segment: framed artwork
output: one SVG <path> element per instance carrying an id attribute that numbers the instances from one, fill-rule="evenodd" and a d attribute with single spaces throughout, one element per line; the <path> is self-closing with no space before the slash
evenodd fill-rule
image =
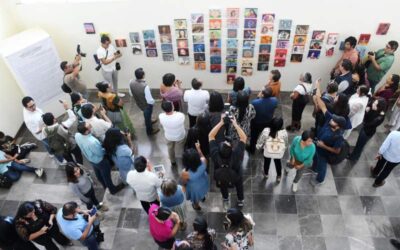
<path id="1" fill-rule="evenodd" d="M 95 28 L 93 23 L 84 23 L 84 27 L 86 34 L 95 34 L 96 32 L 95 33 Z"/>
<path id="2" fill-rule="evenodd" d="M 380 23 L 377 29 L 376 34 L 379 35 L 386 35 L 388 32 L 390 27 L 390 23 Z"/>

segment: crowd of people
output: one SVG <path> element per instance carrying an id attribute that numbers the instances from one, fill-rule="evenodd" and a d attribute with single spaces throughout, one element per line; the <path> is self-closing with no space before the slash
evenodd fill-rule
<path id="1" fill-rule="evenodd" d="M 0 244 L 3 249 L 37 249 L 32 241 L 49 249 L 58 249 L 53 239 L 60 245 L 67 246 L 78 240 L 90 250 L 99 249 L 99 243 L 105 240 L 100 228 L 100 219 L 107 216 L 108 207 L 94 192 L 92 172 L 99 183 L 113 195 L 128 186 L 132 188 L 148 217 L 150 233 L 157 245 L 164 249 L 251 249 L 254 245 L 253 231 L 255 224 L 251 217 L 241 211 L 244 206 L 243 170 L 242 163 L 246 150 L 251 157 L 258 149 L 264 157 L 262 172 L 265 179 L 269 178 L 269 169 L 272 159 L 275 165 L 277 184 L 290 171 L 296 171 L 291 190 L 297 193 L 299 180 L 306 171 L 314 175 L 311 184 L 317 187 L 324 184 L 328 165 L 338 164 L 346 158 L 353 163 L 359 159 L 365 146 L 385 119 L 385 115 L 393 106 L 389 123 L 385 125 L 389 134 L 379 149 L 376 166 L 371 168 L 371 175 L 375 180 L 372 185 L 377 188 L 385 184 L 385 179 L 400 161 L 399 155 L 400 149 L 400 117 L 399 74 L 386 75 L 386 83 L 375 92 L 375 87 L 385 76 L 394 61 L 394 53 L 398 47 L 397 41 L 390 41 L 384 49 L 368 53 L 367 58 L 360 58 L 355 48 L 357 41 L 354 37 L 347 38 L 343 55 L 332 70 L 331 80 L 323 90 L 320 78 L 315 81 L 309 71 L 302 74 L 290 97 L 292 101 L 292 117 L 285 128 L 283 118 L 274 113 L 280 101 L 281 83 L 281 73 L 277 70 L 271 70 L 268 83 L 255 95 L 241 76 L 236 78 L 226 100 L 219 92 L 202 90 L 202 80 L 193 78 L 190 90 L 182 90 L 182 82 L 171 73 L 163 75 L 160 90 L 162 113 L 153 119 L 154 98 L 147 83 L 144 68 L 139 68 L 134 71 L 135 78 L 130 81 L 129 90 L 137 106 L 143 113 L 147 136 L 151 137 L 159 132 L 158 123 L 162 127 L 168 150 L 168 155 L 172 169 L 182 168 L 178 179 L 165 176 L 165 172 L 154 166 L 149 159 L 137 153 L 139 149 L 134 145 L 135 131 L 118 88 L 118 59 L 123 55 L 111 45 L 108 36 L 102 36 L 101 45 L 97 53 L 104 81 L 96 84 L 100 106 L 88 102 L 86 86 L 80 78 L 80 55 L 76 56 L 73 63 L 62 62 L 60 66 L 65 75 L 63 89 L 70 94 L 72 106 L 62 101 L 67 116 L 61 123 L 49 112 L 45 113 L 37 107 L 34 98 L 27 96 L 22 99 L 24 120 L 28 129 L 65 170 L 68 184 L 71 190 L 87 209 L 80 208 L 76 201 L 68 201 L 59 209 L 44 200 L 26 201 L 20 205 L 15 217 L 0 217 Z M 22 172 L 31 172 L 40 177 L 45 173 L 43 169 L 29 166 L 28 153 L 38 146 L 34 143 L 17 144 L 15 139 L 0 132 L 0 185 L 7 188 L 20 178 Z M 200 211 L 210 188 L 211 178 L 220 190 L 222 198 L 221 204 L 226 212 L 224 227 L 227 231 L 224 242 L 216 242 L 216 233 L 200 215 L 193 222 L 193 231 L 183 240 L 178 241 L 175 237 L 179 231 L 188 229 L 185 201 L 191 201 L 193 210 Z M 314 108 L 315 126 L 311 128 L 302 127 L 302 114 L 308 103 L 312 103 Z M 352 152 L 346 139 L 356 128 L 360 131 Z M 113 165 L 119 170 L 120 183 L 114 183 L 111 177 Z M 231 204 L 229 191 L 236 188 L 237 204 Z M 187 119 L 183 112 L 184 102 L 188 105 Z M 91 169 L 84 165 L 83 157 L 90 163 Z M 298 133 L 293 139 L 289 141 L 289 133 Z M 186 118 L 189 122 L 189 130 L 184 129 Z M 176 158 L 182 154 L 181 164 Z"/>

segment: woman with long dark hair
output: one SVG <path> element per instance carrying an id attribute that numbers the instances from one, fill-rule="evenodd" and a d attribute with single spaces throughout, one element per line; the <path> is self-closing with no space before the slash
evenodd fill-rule
<path id="1" fill-rule="evenodd" d="M 253 229 L 255 224 L 250 215 L 244 215 L 239 209 L 235 208 L 230 208 L 227 212 L 225 217 L 227 221 L 225 225 L 228 232 L 225 237 L 225 240 L 223 244 L 223 250 L 229 250 L 233 249 L 238 250 L 244 250 L 251 249 L 254 245 Z"/>
<path id="2" fill-rule="evenodd" d="M 194 232 L 190 233 L 186 238 L 193 250 L 210 250 L 217 249 L 215 245 L 214 246 L 214 241 L 216 237 L 216 231 L 213 229 L 208 228 L 208 225 L 206 220 L 201 215 L 194 220 L 193 225 Z"/>
<path id="3" fill-rule="evenodd" d="M 393 96 L 399 88 L 399 86 L 400 76 L 396 74 L 392 74 L 387 77 L 385 84 L 378 89 L 374 94 L 375 97 L 381 97 L 385 99 L 388 104 L 389 101 Z"/>
<path id="4" fill-rule="evenodd" d="M 241 91 L 245 93 L 250 97 L 251 91 L 250 87 L 246 86 L 245 88 L 245 81 L 242 76 L 241 78 L 240 76 L 235 79 L 233 84 L 233 88 L 228 94 L 227 102 L 234 106 L 238 105 L 237 104 L 237 96 L 240 90 Z"/>
<path id="5" fill-rule="evenodd" d="M 176 79 L 174 74 L 170 73 L 168 73 L 163 76 L 162 80 L 162 84 L 160 86 L 160 94 L 162 98 L 166 101 L 172 102 L 174 106 L 174 110 L 177 111 L 182 111 L 182 103 L 183 91 L 181 88 L 182 81 Z"/>
<path id="6" fill-rule="evenodd" d="M 212 128 L 210 122 L 210 117 L 208 112 L 204 112 L 206 113 L 201 114 L 197 117 L 195 126 L 194 126 L 188 130 L 188 133 L 186 139 L 184 148 L 186 149 L 191 148 L 196 149 L 196 148 L 195 144 L 199 141 L 201 150 L 206 158 L 210 157 L 209 156 L 209 142 L 208 135 L 210 132 Z"/>
<path id="7" fill-rule="evenodd" d="M 220 121 L 221 120 L 221 116 L 224 110 L 224 103 L 222 95 L 219 92 L 215 91 L 211 91 L 210 93 L 210 97 L 208 110 L 209 114 L 211 128 L 215 127 Z M 224 125 L 218 132 L 216 136 L 216 140 L 217 142 L 221 142 L 225 140 L 225 134 L 226 128 Z"/>
<path id="8" fill-rule="evenodd" d="M 233 115 L 235 116 L 236 120 L 239 125 L 243 130 L 247 136 L 249 142 L 251 134 L 251 130 L 250 126 L 251 122 L 254 118 L 256 116 L 256 112 L 254 106 L 250 103 L 249 102 L 249 96 L 246 92 L 242 91 L 237 92 L 236 101 L 236 107 L 232 110 L 234 110 Z M 235 129 L 231 126 L 229 128 L 229 133 L 227 134 L 231 135 L 233 140 L 239 139 L 239 136 Z"/>
<path id="9" fill-rule="evenodd" d="M 119 171 L 121 180 L 126 184 L 126 178 L 129 171 L 133 169 L 133 146 L 130 134 L 129 133 L 123 133 L 120 129 L 111 128 L 106 132 L 104 142 L 104 147 L 106 152 L 112 159 Z"/>

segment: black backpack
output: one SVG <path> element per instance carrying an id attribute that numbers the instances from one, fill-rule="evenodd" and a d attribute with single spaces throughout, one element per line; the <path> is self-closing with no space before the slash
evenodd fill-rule
<path id="1" fill-rule="evenodd" d="M 12 181 L 7 177 L 3 175 L 0 175 L 0 188 L 4 188 L 9 189 L 12 185 Z"/>
<path id="2" fill-rule="evenodd" d="M 51 131 L 47 128 L 45 128 L 46 134 L 47 132 L 47 137 L 49 144 L 50 149 L 56 154 L 59 155 L 61 155 L 69 151 L 71 148 L 70 142 L 64 138 L 64 137 L 59 134 L 58 133 L 58 129 L 59 125 L 55 127 L 55 129 Z"/>
<path id="3" fill-rule="evenodd" d="M 339 154 L 330 154 L 327 160 L 329 164 L 334 165 L 336 165 L 342 162 L 346 157 L 349 153 L 350 149 L 350 145 L 349 144 L 346 140 L 343 140 Z"/>
<path id="4" fill-rule="evenodd" d="M 239 174 L 234 171 L 230 165 L 226 164 L 222 164 L 220 167 L 215 170 L 214 174 L 214 178 L 216 182 L 217 187 L 227 187 L 231 188 L 235 186 L 235 184 L 239 179 Z"/>

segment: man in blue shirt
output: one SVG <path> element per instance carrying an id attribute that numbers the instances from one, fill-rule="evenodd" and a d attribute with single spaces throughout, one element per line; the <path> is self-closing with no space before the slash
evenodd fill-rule
<path id="1" fill-rule="evenodd" d="M 71 240 L 78 240 L 90 250 L 99 250 L 96 234 L 101 234 L 100 237 L 101 238 L 103 234 L 100 230 L 99 226 L 93 226 L 96 222 L 96 213 L 92 217 L 88 212 L 90 211 L 82 211 L 78 206 L 76 202 L 67 202 L 57 213 L 57 221 L 64 235 Z M 82 214 L 88 216 L 87 221 Z"/>
<path id="2" fill-rule="evenodd" d="M 378 156 L 376 158 L 378 161 L 375 167 L 371 169 L 371 174 L 376 178 L 373 187 L 379 187 L 384 185 L 386 177 L 390 174 L 393 169 L 400 163 L 400 131 L 392 131 L 387 137 L 381 146 L 379 150 Z"/>
<path id="3" fill-rule="evenodd" d="M 75 139 L 77 144 L 81 150 L 83 154 L 92 165 L 96 176 L 102 185 L 104 189 L 108 188 L 111 194 L 115 194 L 119 191 L 123 189 L 125 185 L 121 183 L 117 186 L 114 185 L 111 178 L 111 169 L 112 167 L 109 161 L 105 156 L 105 151 L 100 142 L 100 141 L 91 134 L 91 125 L 85 122 L 81 122 L 77 127 L 78 133 L 75 134 Z"/>
<path id="4" fill-rule="evenodd" d="M 335 155 L 339 154 L 344 140 L 343 135 L 343 130 L 346 125 L 346 120 L 344 117 L 335 115 L 330 113 L 321 97 L 320 84 L 321 80 L 319 79 L 316 84 L 317 89 L 315 101 L 317 102 L 317 105 L 325 116 L 325 122 L 323 126 L 318 129 L 316 146 L 317 146 L 316 154 L 314 156 L 313 166 L 313 170 L 317 172 L 317 176 L 315 182 L 311 183 L 315 185 L 323 184 L 326 174 L 328 158 Z"/>
<path id="5" fill-rule="evenodd" d="M 254 153 L 258 137 L 265 127 L 268 127 L 270 122 L 274 116 L 274 112 L 278 104 L 277 98 L 272 96 L 272 90 L 269 86 L 261 92 L 261 96 L 251 102 L 254 107 L 256 112 L 256 116 L 251 122 L 251 131 L 250 146 L 248 149 L 249 153 Z"/>

